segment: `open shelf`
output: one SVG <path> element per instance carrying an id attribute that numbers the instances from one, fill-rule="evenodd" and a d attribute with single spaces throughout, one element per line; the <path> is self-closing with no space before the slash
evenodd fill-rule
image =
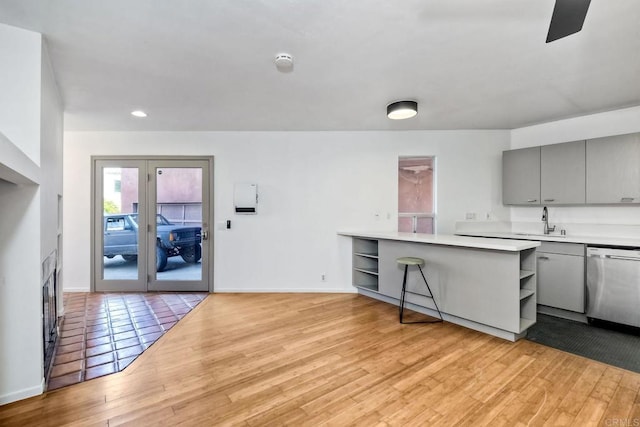
<path id="1" fill-rule="evenodd" d="M 536 319 L 532 319 L 520 318 L 520 333 L 524 332 L 524 331 L 532 326 L 536 323 Z"/>
<path id="2" fill-rule="evenodd" d="M 378 259 L 379 257 L 377 253 L 368 253 L 354 252 L 354 255 L 362 257 L 372 258 L 374 259 Z"/>
<path id="3" fill-rule="evenodd" d="M 357 288 L 366 289 L 366 290 L 375 292 L 379 292 L 378 287 L 377 285 L 370 285 L 358 284 L 353 285 Z"/>
<path id="4" fill-rule="evenodd" d="M 535 291 L 528 289 L 520 289 L 520 300 L 522 300 L 526 298 L 535 294 Z"/>
<path id="5" fill-rule="evenodd" d="M 519 332 L 523 333 L 536 322 L 536 313 L 537 309 L 536 304 L 536 255 L 535 248 L 520 251 L 519 291 L 520 307 L 520 319 Z"/>
<path id="6" fill-rule="evenodd" d="M 355 267 L 354 270 L 369 274 L 378 276 L 377 275 L 379 274 L 377 268 L 359 268 Z"/>
<path id="7" fill-rule="evenodd" d="M 520 278 L 521 280 L 528 277 L 532 276 L 536 273 L 534 271 L 524 270 L 520 270 Z"/>
<path id="8" fill-rule="evenodd" d="M 378 292 L 379 261 L 378 248 L 378 240 L 355 238 L 353 240 L 353 255 L 352 259 L 353 277 L 352 282 L 355 287 L 372 291 Z"/>

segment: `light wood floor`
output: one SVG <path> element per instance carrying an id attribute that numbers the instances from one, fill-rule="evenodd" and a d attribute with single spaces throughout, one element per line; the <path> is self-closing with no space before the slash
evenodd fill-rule
<path id="1" fill-rule="evenodd" d="M 122 372 L 51 392 L 44 395 L 0 407 L 0 425 L 80 425 L 261 425 L 434 425 L 522 425 L 631 426 L 640 424 L 640 375 L 522 340 L 512 343 L 450 324 L 399 325 L 395 307 L 353 294 L 213 294 L 203 302 Z"/>

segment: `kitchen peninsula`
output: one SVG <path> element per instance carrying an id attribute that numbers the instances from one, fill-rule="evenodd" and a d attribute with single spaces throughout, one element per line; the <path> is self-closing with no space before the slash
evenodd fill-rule
<path id="1" fill-rule="evenodd" d="M 395 262 L 398 257 L 418 257 L 425 260 L 424 271 L 439 308 L 443 314 L 444 320 L 509 340 L 514 341 L 525 336 L 528 328 L 536 322 L 536 264 L 535 249 L 541 242 L 517 240 L 495 239 L 448 235 L 390 232 L 339 231 L 339 235 L 351 237 L 353 250 L 352 260 L 353 284 L 361 294 L 398 306 L 404 269 Z M 407 308 L 431 315 L 437 315 L 432 300 L 424 296 L 427 292 L 419 272 L 411 268 L 407 280 Z"/>

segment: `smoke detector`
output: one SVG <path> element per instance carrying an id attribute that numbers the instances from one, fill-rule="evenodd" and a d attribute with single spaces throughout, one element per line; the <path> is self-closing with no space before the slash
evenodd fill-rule
<path id="1" fill-rule="evenodd" d="M 291 54 L 285 53 L 280 53 L 275 56 L 274 62 L 278 70 L 282 72 L 291 72 L 293 69 L 293 58 Z"/>

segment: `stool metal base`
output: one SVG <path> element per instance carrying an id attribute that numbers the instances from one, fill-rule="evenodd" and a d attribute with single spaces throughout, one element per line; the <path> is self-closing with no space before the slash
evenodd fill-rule
<path id="1" fill-rule="evenodd" d="M 429 295 L 425 297 L 432 299 L 439 316 L 439 319 L 433 320 L 415 321 L 407 322 L 403 320 L 404 308 L 405 303 L 406 287 L 407 275 L 409 264 L 405 264 L 404 275 L 402 287 L 401 298 L 399 309 L 399 320 L 401 324 L 426 323 L 436 323 L 443 322 L 442 314 L 439 309 L 431 291 L 425 276 L 420 265 L 416 263 L 411 265 L 416 265 L 420 271 L 426 285 Z"/>

